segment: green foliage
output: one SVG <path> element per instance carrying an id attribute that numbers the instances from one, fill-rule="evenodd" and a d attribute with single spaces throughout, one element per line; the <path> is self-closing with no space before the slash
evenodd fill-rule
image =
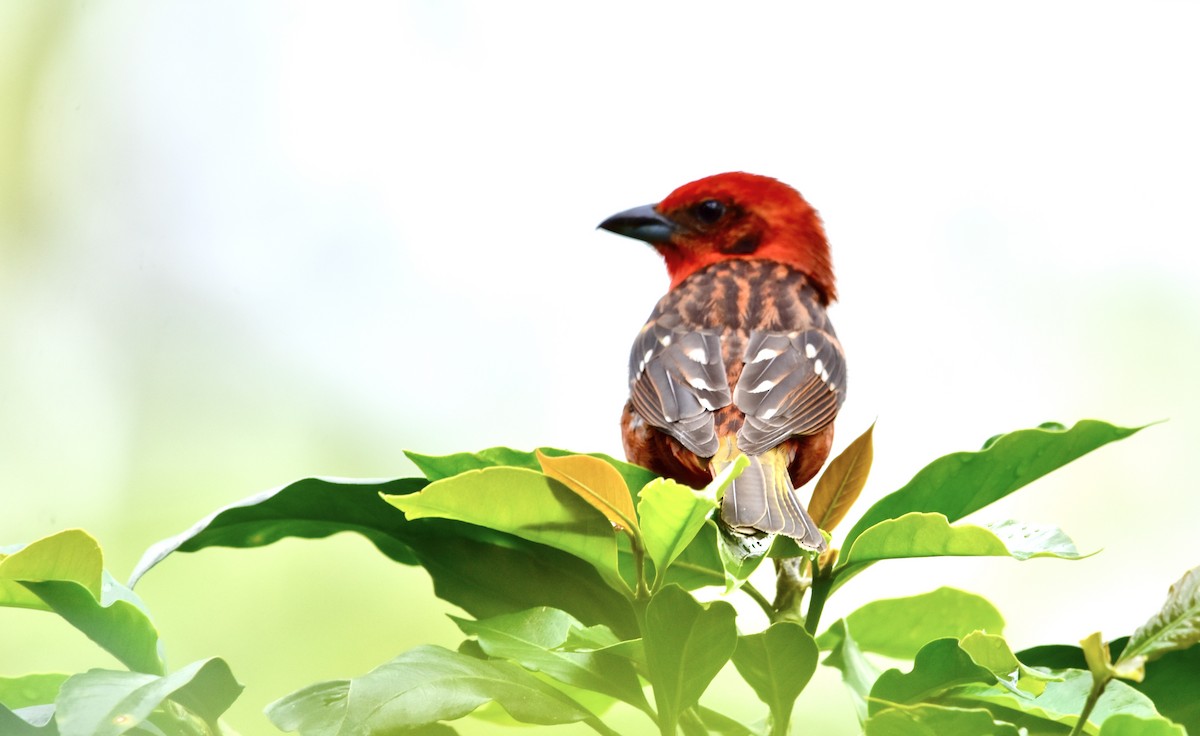
<path id="1" fill-rule="evenodd" d="M 266 711 L 274 724 L 283 730 L 323 736 L 396 732 L 463 717 L 485 703 L 495 702 L 518 722 L 547 725 L 595 720 L 590 712 L 555 688 L 538 679 L 519 666 L 500 660 L 479 659 L 435 646 L 422 646 L 405 653 L 359 678 L 318 683 L 271 704 Z"/>
<path id="2" fill-rule="evenodd" d="M 1013 724 L 996 721 L 990 711 L 980 708 L 961 708 L 924 703 L 917 705 L 890 705 L 865 723 L 865 736 L 942 736 L 946 734 L 970 734 L 974 736 L 1019 736 L 1019 731 Z"/>
<path id="3" fill-rule="evenodd" d="M 97 542 L 81 530 L 67 530 L 35 542 L 0 558 L 0 583 L 6 605 L 55 612 L 133 670 L 153 674 L 163 674 L 163 663 L 159 653 L 157 633 L 136 596 L 105 573 L 101 551 Z"/>
<path id="4" fill-rule="evenodd" d="M 960 523 L 961 519 L 1088 452 L 1138 431 L 1086 420 L 1069 429 L 1055 424 L 998 436 L 979 450 L 936 459 L 902 488 L 876 502 L 823 556 L 805 556 L 788 541 L 727 536 L 715 520 L 721 496 L 746 461 L 733 462 L 704 489 L 693 489 L 608 457 L 547 449 L 527 453 L 503 448 L 438 457 L 409 454 L 425 477 L 376 482 L 306 479 L 219 509 L 190 529 L 150 548 L 135 569 L 129 586 L 171 554 L 215 547 L 252 548 L 290 537 L 315 539 L 346 531 L 362 535 L 393 561 L 427 569 L 438 596 L 467 614 L 452 617 L 465 638 L 456 651 L 428 644 L 400 653 L 364 675 L 312 684 L 267 706 L 276 727 L 307 736 L 454 735 L 457 720 L 477 716 L 542 727 L 572 723 L 609 735 L 608 711 L 620 708 L 660 734 L 784 735 L 807 717 L 795 704 L 821 661 L 840 673 L 867 736 L 1048 733 L 1169 736 L 1200 731 L 1200 646 L 1200 572 L 1190 571 L 1172 589 L 1165 604 L 1130 639 L 1107 643 L 1094 634 L 1079 647 L 1050 646 L 1014 653 L 1003 636 L 1004 619 L 993 604 L 974 593 L 944 587 L 919 595 L 868 602 L 816 635 L 827 600 L 867 566 L 918 557 L 989 556 L 1078 560 L 1084 557 L 1060 528 L 1000 520 Z M 144 734 L 184 736 L 230 733 L 219 718 L 242 690 L 222 660 L 207 659 L 170 671 L 142 601 L 105 572 L 98 544 L 83 532 L 69 531 L 0 552 L 0 605 L 50 612 L 79 629 L 129 669 L 0 678 L 0 734 Z M 873 450 L 870 428 L 834 459 L 817 483 L 812 510 L 827 533 L 849 512 L 868 480 Z M 760 722 L 742 723 L 704 704 L 712 681 L 729 664 L 764 705 Z M 774 602 L 754 587 L 750 575 L 769 557 L 778 568 Z M 757 628 L 722 596 L 757 604 L 768 623 Z"/>
<path id="5" fill-rule="evenodd" d="M 198 661 L 168 674 L 160 652 L 158 636 L 138 596 L 104 572 L 100 547 L 92 537 L 79 530 L 67 530 L 19 548 L 6 548 L 0 555 L 0 604 L 55 613 L 97 643 L 130 670 L 93 669 L 76 675 L 36 674 L 0 680 L 0 734 L 60 734 L 64 736 L 117 736 L 121 734 L 219 734 L 218 719 L 243 690 L 224 661 L 216 658 Z"/>
<path id="6" fill-rule="evenodd" d="M 984 527 L 969 524 L 951 526 L 945 516 L 939 513 L 909 512 L 898 518 L 882 521 L 860 534 L 850 548 L 841 565 L 842 574 L 847 578 L 867 565 L 886 559 L 950 556 L 1009 556 L 1022 560 L 1045 556 L 1073 559 L 1081 558 L 1072 541 L 1057 527 L 1035 527 L 1007 521 Z"/>
<path id="7" fill-rule="evenodd" d="M 736 613 L 732 606 L 722 600 L 702 605 L 677 586 L 668 586 L 653 596 L 645 610 L 643 636 L 647 676 L 653 686 L 660 728 L 663 733 L 674 734 L 682 712 L 696 705 L 707 686 L 733 654 L 737 642 Z"/>
<path id="8" fill-rule="evenodd" d="M 1093 633 L 1080 642 L 1084 659 L 1091 676 L 1091 688 L 1080 719 L 1072 733 L 1080 733 L 1089 714 L 1098 707 L 1099 698 L 1115 685 L 1125 689 L 1124 683 L 1114 682 L 1117 678 L 1139 682 L 1145 679 L 1145 664 L 1166 655 L 1187 650 L 1200 640 L 1200 568 L 1193 568 L 1171 587 L 1162 609 L 1135 631 L 1125 644 L 1119 658 L 1113 661 L 1108 643 L 1103 640 L 1099 632 Z"/>
<path id="9" fill-rule="evenodd" d="M 733 660 L 738 671 L 763 702 L 769 706 L 773 734 L 785 734 L 796 700 L 817 669 L 819 652 L 816 642 L 803 626 L 793 622 L 777 621 L 760 633 L 739 636 Z"/>
<path id="10" fill-rule="evenodd" d="M 571 686 L 594 691 L 631 704 L 646 712 L 649 708 L 633 662 L 628 658 L 604 649 L 620 644 L 621 640 L 604 626 L 586 627 L 575 618 L 560 610 L 542 607 L 479 621 L 454 617 L 454 621 L 466 635 L 474 637 L 483 653 L 492 658 L 512 661 L 531 671 L 541 672 L 558 681 Z"/>
<path id="11" fill-rule="evenodd" d="M 194 722 L 197 727 L 214 723 L 242 691 L 225 662 L 214 658 L 193 663 L 169 675 L 157 676 L 136 672 L 95 669 L 70 677 L 61 686 L 54 719 L 62 736 L 116 736 L 129 731 L 138 724 L 152 723 L 162 729 L 186 727 Z M 176 711 L 186 708 L 187 718 Z"/>
<path id="12" fill-rule="evenodd" d="M 669 479 L 655 479 L 639 490 L 638 515 L 645 521 L 640 527 L 646 550 L 656 569 L 665 571 L 675 562 L 691 543 L 717 506 L 714 499 Z"/>
<path id="13" fill-rule="evenodd" d="M 1082 420 L 1069 430 L 1058 424 L 1048 423 L 1036 429 L 1021 430 L 993 437 L 978 452 L 959 452 L 939 458 L 920 471 L 902 488 L 886 496 L 869 508 L 846 536 L 843 546 L 849 548 L 862 533 L 882 521 L 898 518 L 908 512 L 940 513 L 953 522 L 1006 496 L 1035 480 L 1105 444 L 1133 435 L 1141 428 L 1124 428 L 1093 420 Z"/>
<path id="14" fill-rule="evenodd" d="M 1196 673 L 1200 672 L 1200 646 L 1163 653 L 1151 666 L 1145 669 L 1145 678 L 1128 683 L 1149 697 L 1154 703 L 1160 714 L 1185 727 L 1192 733 L 1200 733 L 1200 700 L 1196 694 Z M 1018 652 L 1019 659 L 1028 665 L 1048 669 L 1089 669 L 1081 647 L 1064 645 L 1046 645 Z M 1128 636 L 1107 643 L 1113 654 L 1121 658 L 1128 641 Z"/>
<path id="15" fill-rule="evenodd" d="M 1099 732 L 1099 736 L 1186 736 L 1186 732 L 1181 726 L 1161 717 L 1144 718 L 1128 713 L 1117 713 L 1104 720 Z"/>
<path id="16" fill-rule="evenodd" d="M 1131 636 L 1116 665 L 1118 671 L 1133 663 L 1138 667 L 1167 653 L 1186 649 L 1200 642 L 1200 566 L 1187 572 L 1178 582 L 1171 586 L 1167 599 L 1160 611 L 1153 616 Z"/>
<path id="17" fill-rule="evenodd" d="M 617 564 L 617 539 L 610 520 L 577 492 L 541 473 L 521 468 L 496 467 L 470 471 L 433 482 L 421 491 L 404 495 L 384 495 L 384 500 L 401 510 L 410 521 L 425 518 L 447 519 L 490 528 L 563 551 L 592 565 L 608 581 L 619 585 L 621 578 Z"/>
<path id="18" fill-rule="evenodd" d="M 1001 635 L 1005 622 L 998 610 L 988 601 L 980 596 L 952 588 L 944 587 L 928 593 L 902 598 L 876 600 L 857 609 L 847 617 L 845 624 L 853 633 L 854 645 L 860 649 L 895 659 L 913 659 L 920 648 L 930 641 L 948 637 L 960 639 L 977 630 Z M 831 650 L 841 642 L 843 627 L 834 626 L 817 640 L 823 650 Z"/>

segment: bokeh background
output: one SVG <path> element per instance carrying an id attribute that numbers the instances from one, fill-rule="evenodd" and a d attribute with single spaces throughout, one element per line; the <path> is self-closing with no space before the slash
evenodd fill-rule
<path id="1" fill-rule="evenodd" d="M 690 179 L 734 168 L 772 175 L 797 186 L 825 217 L 843 297 L 832 314 L 849 356 L 851 390 L 840 421 L 839 448 L 878 418 L 876 462 L 865 502 L 897 488 L 930 459 L 1011 429 L 1094 416 L 1129 425 L 1169 420 L 1086 458 L 976 516 L 1062 524 L 1083 550 L 1105 549 L 1088 561 L 938 561 L 880 566 L 859 577 L 830 603 L 827 621 L 874 597 L 924 592 L 946 582 L 990 596 L 1006 614 L 1014 647 L 1130 632 L 1158 606 L 1171 582 L 1199 561 L 1200 459 L 1200 95 L 1200 6 L 1190 2 L 813 4 L 426 2 L 11 2 L 0 3 L 0 544 L 24 543 L 66 527 L 86 527 L 102 541 L 111 571 L 124 579 L 144 548 L 234 499 L 308 475 L 387 477 L 412 474 L 401 448 L 431 453 L 538 444 L 620 454 L 616 420 L 624 396 L 627 347 L 667 280 L 651 248 L 593 229 L 609 213 L 656 200 Z M 417 643 L 459 641 L 422 572 L 385 563 L 363 539 L 345 536 L 241 552 L 217 550 L 171 558 L 140 584 L 175 665 L 223 655 L 248 688 L 228 719 L 245 736 L 274 733 L 260 711 L 267 702 L 316 680 L 357 675 Z M 114 664 L 81 636 L 45 614 L 0 610 L 0 676 Z M 854 732 L 852 712 L 833 671 L 823 671 L 799 704 L 803 716 L 831 734 Z M 751 693 L 724 677 L 712 691 L 731 713 L 757 714 Z"/>

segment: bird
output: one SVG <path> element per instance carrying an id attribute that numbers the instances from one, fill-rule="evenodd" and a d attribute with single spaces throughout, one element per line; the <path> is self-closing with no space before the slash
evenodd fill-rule
<path id="1" fill-rule="evenodd" d="M 629 397 L 621 415 L 621 433 L 627 460 L 694 488 L 702 488 L 744 453 L 750 462 L 721 497 L 719 518 L 724 532 L 744 537 L 789 536 L 804 550 L 821 553 L 828 545 L 796 491 L 817 474 L 831 451 L 835 419 L 846 397 L 846 360 L 826 310 L 837 296 L 829 244 L 819 215 L 797 190 L 774 178 L 742 172 L 727 172 L 693 181 L 677 188 L 659 203 L 626 210 L 603 220 L 599 228 L 648 243 L 663 257 L 671 283 L 633 342 L 629 362 Z"/>

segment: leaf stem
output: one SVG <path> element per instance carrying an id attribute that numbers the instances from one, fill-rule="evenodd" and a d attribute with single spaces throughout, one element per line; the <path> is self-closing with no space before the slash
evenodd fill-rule
<path id="1" fill-rule="evenodd" d="M 832 589 L 834 578 L 831 567 L 822 568 L 818 565 L 814 565 L 814 575 L 811 590 L 811 595 L 805 619 L 805 629 L 815 637 L 825 603 Z"/>
<path id="2" fill-rule="evenodd" d="M 776 573 L 776 596 L 772 606 L 776 612 L 773 621 L 792 621 L 799 622 L 803 619 L 800 612 L 804 599 L 812 585 L 811 578 L 803 576 L 801 572 L 806 561 L 803 556 L 775 559 Z"/>
<path id="3" fill-rule="evenodd" d="M 697 713 L 694 708 L 689 708 L 681 712 L 679 721 L 679 725 L 686 736 L 704 736 L 710 733 Z"/>
<path id="4" fill-rule="evenodd" d="M 647 600 L 651 592 L 647 584 L 645 570 L 645 551 L 639 538 L 631 535 L 631 548 L 634 559 L 636 575 L 636 586 L 635 597 L 639 600 Z M 655 577 L 660 578 L 663 576 L 660 571 Z M 656 578 L 656 588 L 659 581 Z"/>
<path id="5" fill-rule="evenodd" d="M 597 732 L 606 736 L 620 736 L 620 734 L 609 727 L 596 717 L 593 717 L 584 721 L 583 722 Z"/>
<path id="6" fill-rule="evenodd" d="M 741 589 L 758 604 L 767 615 L 770 621 L 773 622 L 777 619 L 777 612 L 769 600 L 748 581 L 742 584 Z"/>
<path id="7" fill-rule="evenodd" d="M 1069 736 L 1079 736 L 1084 733 L 1084 728 L 1090 715 L 1111 678 L 1110 677 L 1093 678 L 1093 684 L 1083 708 Z"/>

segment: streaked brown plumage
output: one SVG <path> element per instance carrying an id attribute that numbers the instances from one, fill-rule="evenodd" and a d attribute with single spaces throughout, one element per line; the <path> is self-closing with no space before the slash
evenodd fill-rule
<path id="1" fill-rule="evenodd" d="M 682 186 L 657 206 L 633 209 L 608 219 L 600 227 L 650 242 L 664 256 L 673 283 L 635 340 L 630 360 L 631 396 L 621 420 L 626 455 L 631 461 L 695 487 L 703 486 L 741 451 L 752 463 L 727 492 L 721 508 L 726 526 L 739 533 L 786 533 L 807 549 L 822 550 L 826 544 L 794 491 L 818 472 L 830 452 L 834 418 L 846 394 L 843 352 L 824 309 L 836 294 L 825 236 L 815 212 L 794 190 L 770 178 L 732 172 Z"/>

